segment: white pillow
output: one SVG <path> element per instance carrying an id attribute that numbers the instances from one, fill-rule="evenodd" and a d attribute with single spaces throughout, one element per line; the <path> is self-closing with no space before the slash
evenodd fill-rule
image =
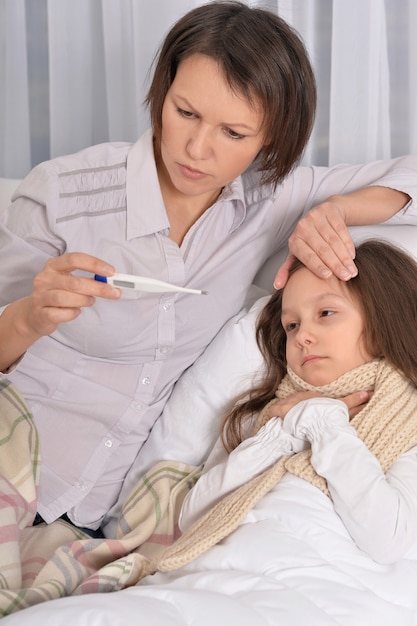
<path id="1" fill-rule="evenodd" d="M 388 223 L 390 224 L 380 224 L 356 227 L 349 228 L 353 241 L 357 244 L 366 239 L 376 239 L 385 240 L 404 250 L 417 259 L 417 226 L 413 225 L 397 224 Z"/>
<path id="2" fill-rule="evenodd" d="M 161 459 L 182 461 L 192 464 L 199 464 L 206 458 L 219 434 L 220 423 L 225 411 L 232 401 L 242 392 L 250 388 L 256 375 L 263 368 L 263 361 L 255 340 L 255 327 L 257 316 L 269 298 L 269 294 L 258 299 L 248 311 L 243 310 L 226 324 L 200 357 L 179 379 L 168 401 L 160 418 L 154 426 L 151 433 L 140 454 L 141 465 L 145 471 L 154 463 Z"/>

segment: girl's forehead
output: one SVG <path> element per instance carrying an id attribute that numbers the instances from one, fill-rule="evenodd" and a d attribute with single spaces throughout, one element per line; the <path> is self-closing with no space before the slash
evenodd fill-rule
<path id="1" fill-rule="evenodd" d="M 333 291 L 336 293 L 341 293 L 344 287 L 341 281 L 333 275 L 326 279 L 318 276 L 305 266 L 301 266 L 291 274 L 283 291 L 283 296 L 285 296 L 299 290 L 301 285 L 309 290 L 326 291 Z M 302 295 L 302 291 L 301 293 L 298 295 Z"/>
<path id="2" fill-rule="evenodd" d="M 353 302 L 352 295 L 347 284 L 343 281 L 341 281 L 333 275 L 326 279 L 321 278 L 315 275 L 312 271 L 305 267 L 301 267 L 292 274 L 283 290 L 282 299 L 283 310 L 290 302 L 301 303 L 313 302 L 324 297 L 333 297 Z"/>

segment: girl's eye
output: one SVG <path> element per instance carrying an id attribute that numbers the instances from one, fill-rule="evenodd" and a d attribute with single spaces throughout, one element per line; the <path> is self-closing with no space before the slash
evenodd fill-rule
<path id="1" fill-rule="evenodd" d="M 330 316 L 334 314 L 334 311 L 330 310 L 322 310 L 320 314 L 321 317 L 326 317 Z"/>
<path id="2" fill-rule="evenodd" d="M 236 132 L 229 128 L 225 128 L 225 131 L 228 136 L 232 139 L 243 139 L 245 136 Z"/>
<path id="3" fill-rule="evenodd" d="M 294 322 L 292 322 L 285 325 L 284 328 L 287 334 L 294 330 L 298 327 L 298 323 Z"/>

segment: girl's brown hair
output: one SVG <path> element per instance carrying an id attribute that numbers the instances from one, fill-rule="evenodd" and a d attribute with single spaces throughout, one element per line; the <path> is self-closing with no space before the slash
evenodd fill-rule
<path id="1" fill-rule="evenodd" d="M 316 92 L 315 79 L 307 53 L 301 39 L 289 25 L 276 15 L 264 9 L 249 7 L 241 2 L 217 1 L 199 7 L 189 12 L 174 25 L 166 37 L 160 50 L 152 82 L 145 102 L 149 106 L 156 150 L 160 147 L 162 127 L 162 110 L 166 95 L 175 78 L 178 66 L 185 59 L 195 54 L 205 55 L 215 60 L 222 67 L 225 78 L 232 89 L 246 98 L 250 103 L 259 102 L 264 112 L 263 127 L 266 142 L 257 158 L 257 164 L 262 174 L 262 182 L 277 185 L 291 170 L 301 157 L 311 132 L 314 119 L 316 103 Z"/>
<path id="2" fill-rule="evenodd" d="M 354 300 L 362 309 L 364 321 L 364 340 L 367 351 L 375 358 L 382 358 L 399 370 L 417 386 L 417 262 L 405 252 L 387 242 L 368 240 L 357 247 L 355 262 L 359 274 L 344 284 Z M 240 443 L 243 437 L 243 425 L 246 420 L 261 410 L 273 397 L 278 386 L 286 372 L 286 335 L 281 323 L 282 289 L 273 294 L 258 318 L 256 332 L 257 341 L 265 361 L 265 372 L 260 383 L 241 399 L 225 417 L 222 437 L 225 447 L 229 452 Z M 291 268 L 290 276 L 303 266 L 297 259 Z"/>

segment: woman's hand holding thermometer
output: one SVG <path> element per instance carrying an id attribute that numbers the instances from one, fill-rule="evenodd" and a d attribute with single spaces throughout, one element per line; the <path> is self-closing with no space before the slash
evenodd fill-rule
<path id="1" fill-rule="evenodd" d="M 107 277 L 95 274 L 94 279 L 97 281 L 107 283 L 119 288 L 148 292 L 157 292 L 161 293 L 168 292 L 178 292 L 198 294 L 203 295 L 207 295 L 207 291 L 188 288 L 177 286 L 160 280 L 147 277 L 138 276 L 127 274 L 115 273 L 113 276 Z"/>

